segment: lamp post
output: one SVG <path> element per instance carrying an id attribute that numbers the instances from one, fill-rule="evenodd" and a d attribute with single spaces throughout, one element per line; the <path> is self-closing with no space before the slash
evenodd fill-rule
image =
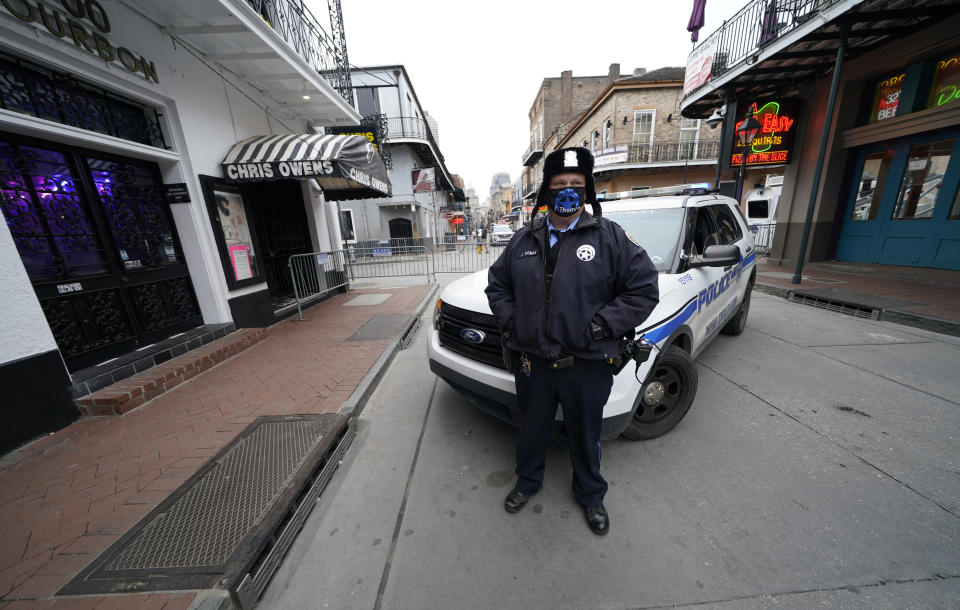
<path id="1" fill-rule="evenodd" d="M 742 147 L 741 160 L 741 164 L 736 187 L 736 199 L 739 206 L 741 200 L 747 159 L 750 147 L 761 127 L 760 123 L 755 117 L 753 112 L 749 111 L 746 116 L 744 121 L 737 125 L 735 132 Z"/>

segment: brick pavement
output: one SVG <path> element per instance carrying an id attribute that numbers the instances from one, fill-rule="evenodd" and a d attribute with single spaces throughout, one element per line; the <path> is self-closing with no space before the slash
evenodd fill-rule
<path id="1" fill-rule="evenodd" d="M 180 485 L 258 416 L 337 412 L 389 344 L 390 340 L 346 341 L 349 337 L 376 314 L 412 314 L 431 288 L 422 285 L 382 290 L 365 290 L 333 297 L 307 310 L 308 321 L 285 320 L 271 327 L 264 341 L 122 416 L 82 418 L 70 426 L 0 458 L 0 606 L 5 610 L 24 608 L 187 608 L 194 594 L 164 594 L 51 598 L 62 586 Z M 343 307 L 344 303 L 359 293 L 390 292 L 392 296 L 379 305 Z"/>

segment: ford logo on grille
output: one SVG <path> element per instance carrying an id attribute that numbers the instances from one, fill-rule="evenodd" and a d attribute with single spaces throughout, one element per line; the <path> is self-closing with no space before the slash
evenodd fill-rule
<path id="1" fill-rule="evenodd" d="M 479 330 L 468 328 L 460 330 L 460 335 L 463 340 L 469 343 L 479 344 L 483 342 L 485 338 L 485 333 Z"/>

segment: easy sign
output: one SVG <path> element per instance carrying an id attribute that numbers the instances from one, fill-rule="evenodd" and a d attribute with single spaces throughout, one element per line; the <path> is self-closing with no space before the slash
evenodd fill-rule
<path id="1" fill-rule="evenodd" d="M 782 165 L 789 163 L 795 133 L 797 126 L 798 104 L 796 100 L 754 102 L 748 106 L 748 110 L 761 125 L 760 129 L 747 151 L 746 166 Z M 741 119 L 736 125 L 733 136 L 733 153 L 730 159 L 731 167 L 740 166 L 743 161 L 743 147 L 737 135 L 737 130 L 745 119 Z"/>

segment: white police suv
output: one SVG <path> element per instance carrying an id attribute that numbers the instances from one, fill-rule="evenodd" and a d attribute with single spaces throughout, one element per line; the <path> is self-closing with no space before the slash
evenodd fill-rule
<path id="1" fill-rule="evenodd" d="M 636 328 L 636 343 L 650 347 L 651 356 L 638 365 L 627 357 L 617 368 L 613 388 L 604 410 L 602 438 L 621 436 L 634 440 L 654 438 L 670 431 L 686 414 L 697 392 L 698 376 L 693 359 L 719 332 L 736 336 L 744 331 L 756 275 L 753 237 L 734 199 L 695 191 L 686 186 L 602 195 L 603 216 L 620 224 L 635 241 L 644 247 L 659 271 L 660 302 L 648 319 Z M 437 301 L 433 317 L 433 328 L 427 348 L 431 370 L 485 411 L 513 425 L 520 421 L 513 375 L 506 370 L 499 331 L 486 299 L 487 271 L 483 270 L 449 284 Z M 556 420 L 563 420 L 560 408 Z"/>

